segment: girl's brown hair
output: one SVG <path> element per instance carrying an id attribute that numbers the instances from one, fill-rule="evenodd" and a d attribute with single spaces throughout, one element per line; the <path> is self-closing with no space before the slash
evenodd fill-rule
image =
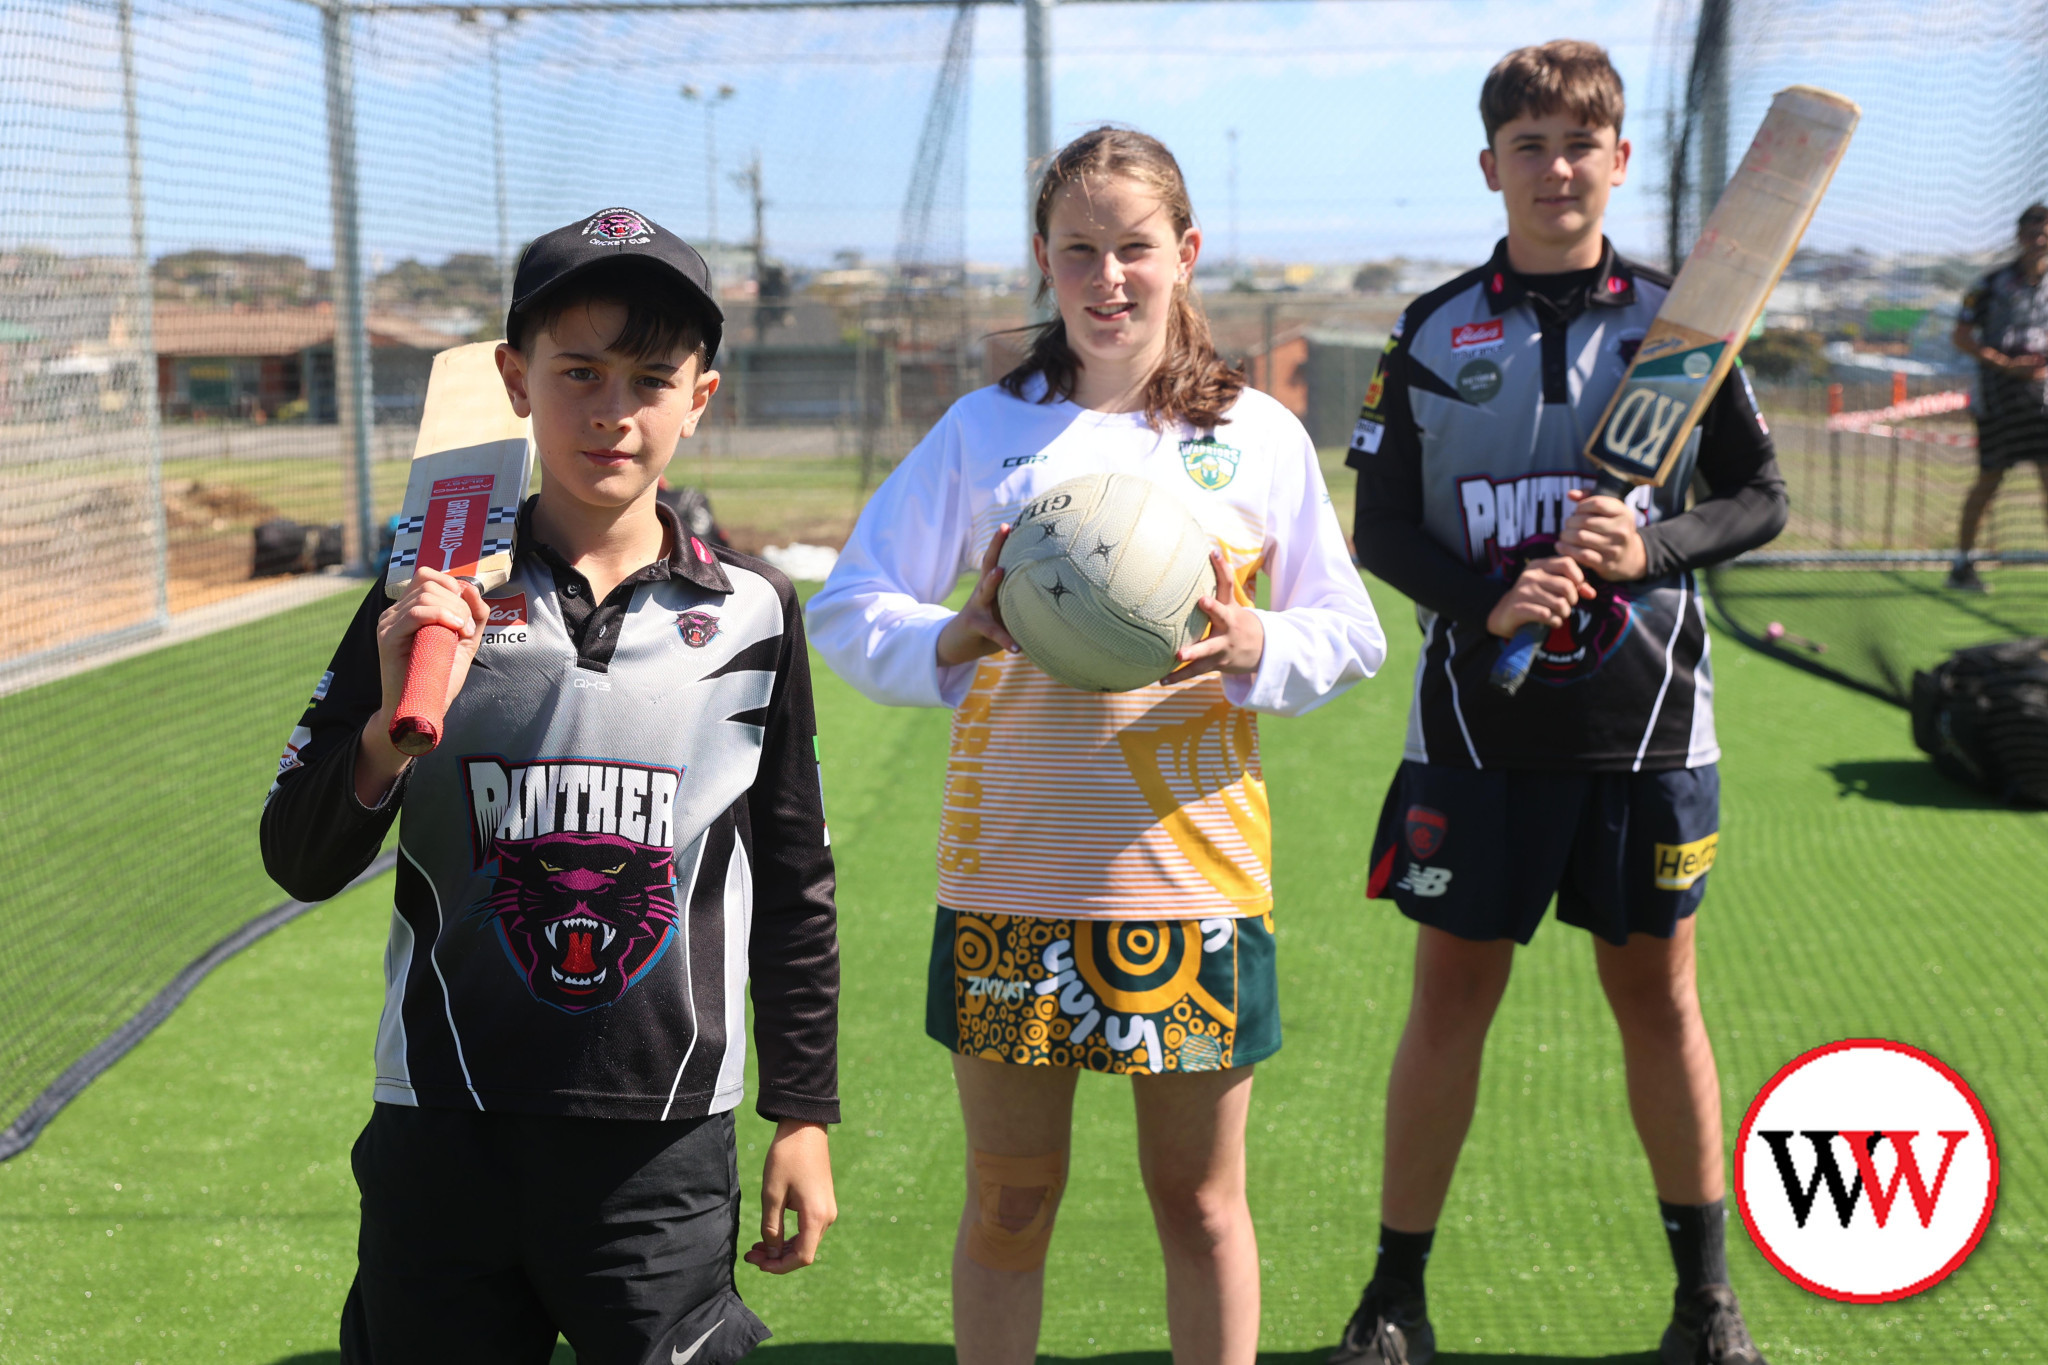
<path id="1" fill-rule="evenodd" d="M 1168 421 L 1183 421 L 1199 430 L 1214 430 L 1246 385 L 1242 372 L 1224 362 L 1215 350 L 1208 322 L 1189 281 L 1175 285 L 1168 315 L 1166 353 L 1143 389 L 1146 418 L 1155 428 Z M 1178 238 L 1195 225 L 1191 202 L 1178 162 L 1160 141 L 1137 131 L 1103 125 L 1075 139 L 1050 158 L 1041 177 L 1034 207 L 1034 225 L 1039 237 L 1049 239 L 1049 219 L 1055 197 L 1063 189 L 1092 180 L 1129 179 L 1157 194 Z M 1000 380 L 1001 388 L 1021 399 L 1034 376 L 1046 381 L 1039 403 L 1071 398 L 1083 362 L 1068 343 L 1064 321 L 1056 312 L 1050 320 L 1022 330 L 1029 336 L 1025 359 Z M 1049 293 L 1050 281 L 1042 279 L 1037 297 L 1042 303 Z"/>

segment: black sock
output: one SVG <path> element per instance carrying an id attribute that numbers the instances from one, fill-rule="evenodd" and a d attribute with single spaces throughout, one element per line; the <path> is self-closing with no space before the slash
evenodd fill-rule
<path id="1" fill-rule="evenodd" d="M 1694 1206 L 1673 1204 L 1659 1200 L 1660 1210 L 1678 1275 L 1678 1292 L 1681 1297 L 1689 1297 L 1703 1287 L 1726 1284 L 1728 1280 L 1725 1252 L 1725 1200 Z"/>
<path id="2" fill-rule="evenodd" d="M 1417 1233 L 1401 1232 L 1380 1224 L 1378 1258 L 1373 1278 L 1376 1283 L 1393 1283 L 1410 1292 L 1417 1303 L 1425 1299 L 1424 1276 L 1434 1234 L 1433 1230 Z"/>

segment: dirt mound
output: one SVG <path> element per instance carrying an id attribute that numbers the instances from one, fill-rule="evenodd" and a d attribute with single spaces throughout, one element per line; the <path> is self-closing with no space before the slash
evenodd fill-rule
<path id="1" fill-rule="evenodd" d="M 196 480 L 178 480 L 165 484 L 164 501 L 167 524 L 176 529 L 224 530 L 235 524 L 254 524 L 280 516 L 278 509 L 237 485 L 203 482 Z"/>

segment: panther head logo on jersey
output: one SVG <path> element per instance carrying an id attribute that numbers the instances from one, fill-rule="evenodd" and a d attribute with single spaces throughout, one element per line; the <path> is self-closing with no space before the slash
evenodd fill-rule
<path id="1" fill-rule="evenodd" d="M 702 648 L 713 640 L 720 632 L 721 627 L 718 617 L 711 613 L 701 610 L 691 610 L 678 615 L 676 625 L 685 644 L 693 648 Z"/>
<path id="2" fill-rule="evenodd" d="M 1633 629 L 1634 608 L 1631 600 L 1618 594 L 1612 585 L 1596 581 L 1598 596 L 1580 603 L 1566 623 L 1551 630 L 1535 653 L 1529 677 L 1554 686 L 1572 684 L 1594 675 Z M 1554 537 L 1540 537 L 1507 552 L 1509 582 L 1518 574 L 1521 566 L 1531 560 L 1550 557 L 1556 554 Z"/>
<path id="3" fill-rule="evenodd" d="M 677 933 L 672 850 L 635 843 L 616 835 L 558 832 L 523 841 L 498 841 L 495 849 L 500 864 L 493 892 L 476 910 L 491 917 L 502 947 L 536 999 L 568 1013 L 580 1013 L 614 1003 L 659 961 Z"/>

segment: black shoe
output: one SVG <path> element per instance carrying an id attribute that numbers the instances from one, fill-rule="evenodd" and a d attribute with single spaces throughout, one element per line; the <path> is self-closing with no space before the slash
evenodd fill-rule
<path id="1" fill-rule="evenodd" d="M 1955 562 L 1943 586 L 1952 590 L 1982 594 L 1988 594 L 1990 590 L 1988 586 L 1978 574 L 1974 564 L 1966 560 Z"/>
<path id="2" fill-rule="evenodd" d="M 1663 1335 L 1659 1350 L 1659 1365 L 1768 1365 L 1749 1334 L 1732 1288 L 1724 1284 L 1704 1287 L 1689 1297 L 1676 1299 L 1673 1318 Z"/>
<path id="3" fill-rule="evenodd" d="M 1359 1306 L 1347 1324 L 1336 1351 L 1328 1358 L 1328 1365 L 1430 1365 L 1436 1355 L 1433 1329 L 1427 1318 L 1424 1301 L 1376 1281 L 1366 1286 Z"/>

